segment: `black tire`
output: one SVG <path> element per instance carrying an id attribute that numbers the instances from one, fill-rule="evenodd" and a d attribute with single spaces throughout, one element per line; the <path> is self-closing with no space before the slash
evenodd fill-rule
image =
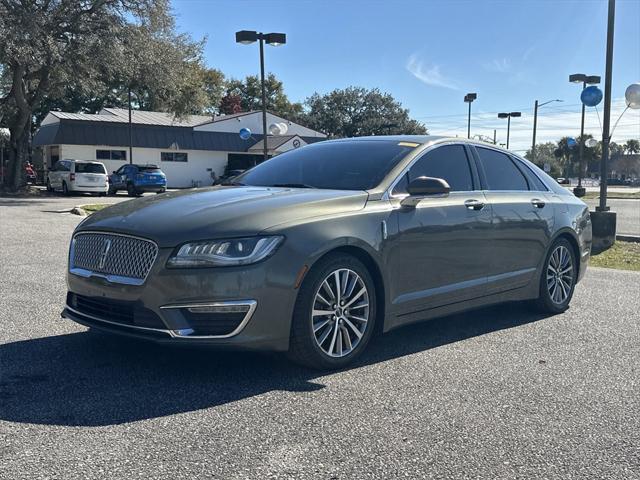
<path id="1" fill-rule="evenodd" d="M 67 186 L 66 182 L 63 181 L 62 186 L 62 194 L 65 196 L 69 196 L 70 194 L 70 193 Z"/>
<path id="2" fill-rule="evenodd" d="M 129 196 L 133 197 L 138 196 L 138 193 L 134 185 L 130 183 L 127 186 L 127 192 Z"/>
<path id="3" fill-rule="evenodd" d="M 566 238 L 559 238 L 552 243 L 546 255 L 541 274 L 539 292 L 539 296 L 535 303 L 536 308 L 541 312 L 554 314 L 561 313 L 567 310 L 573 295 L 577 278 L 577 259 L 572 245 Z M 568 262 L 570 262 L 571 270 L 561 275 L 563 283 L 559 283 L 559 278 L 553 265 L 556 259 L 552 259 L 556 251 L 564 252 Z M 570 267 L 568 264 L 558 271 L 561 273 Z M 570 287 L 566 289 L 566 282 L 570 282 Z M 556 289 L 552 288 L 555 281 Z M 558 296 L 551 295 L 554 291 Z"/>
<path id="4" fill-rule="evenodd" d="M 53 192 L 53 189 L 50 183 L 50 181 L 51 180 L 47 179 L 46 186 L 46 191 L 49 192 Z"/>
<path id="5" fill-rule="evenodd" d="M 111 196 L 115 195 L 117 193 L 117 189 L 110 185 L 108 188 L 108 195 Z"/>
<path id="6" fill-rule="evenodd" d="M 161 194 L 166 192 L 166 189 L 163 188 L 163 189 L 157 191 L 156 194 Z"/>
<path id="7" fill-rule="evenodd" d="M 342 368 L 353 362 L 366 348 L 374 332 L 377 314 L 376 309 L 376 294 L 375 285 L 368 269 L 356 258 L 346 254 L 330 254 L 323 258 L 310 270 L 300 288 L 293 314 L 288 355 L 291 360 L 301 365 L 316 369 L 325 370 Z M 316 295 L 326 277 L 338 269 L 348 269 L 357 274 L 365 284 L 368 296 L 368 321 L 360 339 L 350 352 L 341 357 L 332 357 L 319 346 L 314 333 L 312 312 L 316 299 Z"/>

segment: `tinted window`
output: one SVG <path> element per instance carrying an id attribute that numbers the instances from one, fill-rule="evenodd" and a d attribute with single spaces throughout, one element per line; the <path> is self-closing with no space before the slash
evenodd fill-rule
<path id="1" fill-rule="evenodd" d="M 484 170 L 488 190 L 529 190 L 527 180 L 510 158 L 509 156 L 494 150 L 483 148 L 477 148 L 481 163 Z"/>
<path id="2" fill-rule="evenodd" d="M 234 180 L 240 183 L 259 186 L 290 185 L 288 186 L 303 185 L 324 189 L 365 190 L 376 187 L 390 170 L 404 157 L 416 147 L 389 140 L 358 140 L 356 141 L 320 142 L 290 151 L 274 157 L 253 168 Z"/>
<path id="3" fill-rule="evenodd" d="M 110 160 L 111 158 L 111 154 L 110 150 L 96 150 L 96 159 L 101 160 Z"/>
<path id="4" fill-rule="evenodd" d="M 518 160 L 513 161 L 522 168 L 526 169 L 527 177 L 531 186 L 531 190 L 542 191 L 549 191 L 548 187 L 544 184 L 536 174 L 534 170 L 530 165 Z"/>
<path id="5" fill-rule="evenodd" d="M 138 170 L 141 172 L 148 173 L 161 173 L 161 169 L 155 166 L 151 165 L 149 166 L 138 166 Z"/>
<path id="6" fill-rule="evenodd" d="M 111 150 L 111 160 L 126 160 L 127 156 L 126 151 L 124 150 Z"/>
<path id="7" fill-rule="evenodd" d="M 106 173 L 105 169 L 103 165 L 98 163 L 76 163 L 75 168 L 76 173 L 97 173 L 102 174 Z"/>
<path id="8" fill-rule="evenodd" d="M 408 182 L 422 176 L 424 176 L 444 179 L 450 186 L 452 191 L 469 191 L 473 190 L 472 176 L 465 149 L 462 145 L 445 145 L 437 148 L 428 152 L 422 157 L 410 168 L 408 176 L 402 179 L 393 189 L 393 194 L 401 194 L 406 192 Z"/>
<path id="9" fill-rule="evenodd" d="M 188 162 L 188 154 L 180 152 L 161 152 L 161 161 L 170 162 Z"/>

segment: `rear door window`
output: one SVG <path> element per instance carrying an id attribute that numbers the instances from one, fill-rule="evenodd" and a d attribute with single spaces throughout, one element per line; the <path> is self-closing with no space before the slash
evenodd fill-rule
<path id="1" fill-rule="evenodd" d="M 529 191 L 529 186 L 526 178 L 508 155 L 495 150 L 480 147 L 476 147 L 480 160 L 481 165 L 484 172 L 488 190 L 501 191 Z"/>

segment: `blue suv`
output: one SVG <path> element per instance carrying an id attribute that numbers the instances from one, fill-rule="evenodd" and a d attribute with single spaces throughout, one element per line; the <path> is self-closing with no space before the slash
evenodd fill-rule
<path id="1" fill-rule="evenodd" d="M 119 190 L 126 190 L 129 196 L 138 196 L 145 192 L 151 192 L 162 193 L 166 191 L 166 176 L 157 165 L 142 165 L 131 164 L 124 165 L 112 173 L 109 177 L 109 194 L 113 195 Z"/>

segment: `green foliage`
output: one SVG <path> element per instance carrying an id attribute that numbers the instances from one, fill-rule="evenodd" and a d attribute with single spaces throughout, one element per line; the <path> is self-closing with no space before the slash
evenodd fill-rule
<path id="1" fill-rule="evenodd" d="M 368 90 L 361 87 L 349 87 L 345 89 L 338 89 L 324 95 L 316 93 L 307 99 L 305 103 L 308 109 L 306 116 L 306 123 L 312 128 L 322 131 L 331 137 L 350 137 L 368 135 L 399 134 L 426 134 L 427 130 L 421 123 L 409 118 L 408 110 L 403 108 L 390 94 L 381 92 L 377 89 Z"/>
<path id="2" fill-rule="evenodd" d="M 640 141 L 636 139 L 630 139 L 625 143 L 624 148 L 625 152 L 631 154 L 635 154 L 640 153 Z"/>
<path id="3" fill-rule="evenodd" d="M 548 143 L 537 144 L 536 147 L 535 164 L 544 169 L 544 164 L 549 164 L 550 168 L 549 174 L 554 177 L 562 176 L 562 167 L 560 162 L 555 155 L 555 152 L 558 148 L 556 143 L 552 142 L 546 142 Z M 525 154 L 525 158 L 532 160 L 533 158 L 531 150 L 530 148 Z"/>
<path id="4" fill-rule="evenodd" d="M 249 111 L 262 109 L 261 85 L 260 78 L 256 75 L 251 75 L 242 80 L 232 79 L 227 82 L 226 87 L 226 92 L 221 105 L 221 112 L 226 114 L 237 113 L 237 105 L 239 101 L 240 111 Z M 303 110 L 302 104 L 290 102 L 284 91 L 283 83 L 273 74 L 269 73 L 265 79 L 266 107 L 268 111 L 294 121 L 300 118 Z"/>

